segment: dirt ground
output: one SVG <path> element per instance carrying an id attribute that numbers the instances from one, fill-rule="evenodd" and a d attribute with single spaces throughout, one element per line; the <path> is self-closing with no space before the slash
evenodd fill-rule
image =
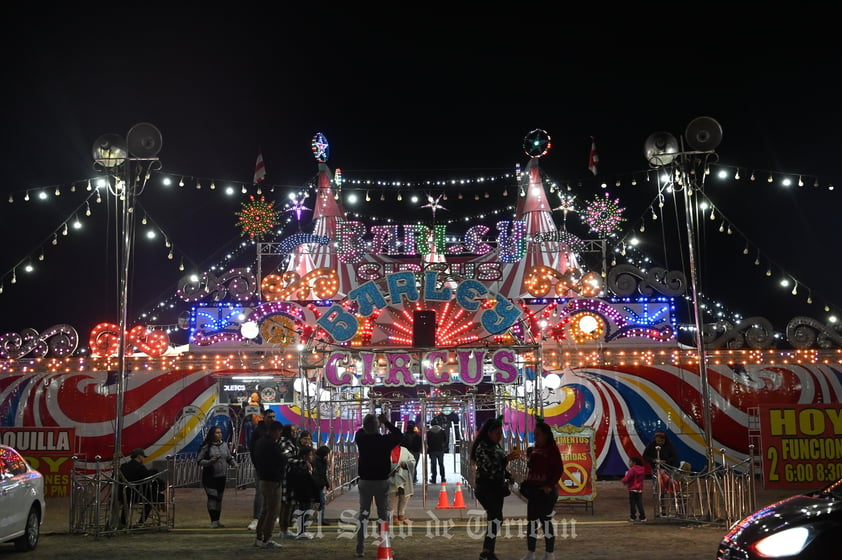
<path id="1" fill-rule="evenodd" d="M 339 517 L 351 519 L 356 496 L 353 490 L 328 506 L 329 525 L 311 528 L 317 537 L 312 540 L 281 540 L 283 549 L 264 550 L 253 547 L 254 533 L 245 529 L 251 518 L 253 489 L 226 490 L 222 518 L 225 528 L 211 529 L 208 524 L 203 495 L 199 489 L 176 489 L 176 526 L 164 531 L 152 531 L 101 537 L 70 533 L 68 523 L 69 501 L 64 499 L 48 502 L 48 515 L 43 527 L 41 540 L 35 551 L 20 556 L 10 544 L 0 545 L 0 558 L 83 558 L 87 560 L 131 558 L 153 559 L 158 558 L 250 558 L 268 556 L 329 559 L 354 558 L 353 525 L 335 521 Z M 667 558 L 674 560 L 715 559 L 716 547 L 727 529 L 722 523 L 689 523 L 651 517 L 646 523 L 630 523 L 627 519 L 627 497 L 618 481 L 599 481 L 593 511 L 560 507 L 557 516 L 556 558 L 644 560 Z M 435 495 L 431 493 L 424 504 L 416 494 L 410 517 L 414 520 L 410 526 L 393 527 L 390 546 L 392 557 L 398 560 L 464 559 L 479 558 L 484 521 L 472 496 L 466 497 L 467 509 L 457 510 L 436 509 Z M 505 512 L 508 522 L 498 541 L 497 554 L 501 560 L 519 560 L 526 551 L 524 508 L 516 495 L 508 497 Z M 758 491 L 758 506 L 772 503 L 788 493 Z M 378 559 L 378 545 L 373 536 L 367 543 L 365 558 Z M 537 558 L 543 554 L 543 543 L 539 541 Z"/>

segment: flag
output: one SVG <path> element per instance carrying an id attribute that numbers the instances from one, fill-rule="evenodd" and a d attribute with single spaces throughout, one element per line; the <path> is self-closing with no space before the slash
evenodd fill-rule
<path id="1" fill-rule="evenodd" d="M 254 176 L 253 184 L 257 184 L 263 181 L 265 178 L 266 173 L 265 166 L 262 155 L 262 152 L 259 151 L 257 157 L 255 169 Z"/>
<path id="2" fill-rule="evenodd" d="M 594 137 L 591 137 L 592 141 L 589 157 L 588 167 L 593 175 L 597 175 L 598 170 L 597 166 L 599 159 L 596 149 Z"/>

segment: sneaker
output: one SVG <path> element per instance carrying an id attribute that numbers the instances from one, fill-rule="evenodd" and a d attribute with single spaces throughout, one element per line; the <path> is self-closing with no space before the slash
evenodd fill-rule
<path id="1" fill-rule="evenodd" d="M 535 560 L 535 556 L 534 551 L 530 551 L 525 555 L 523 556 L 521 560 Z"/>
<path id="2" fill-rule="evenodd" d="M 213 521 L 211 524 L 211 528 L 224 528 L 225 526 L 218 521 Z"/>
<path id="3" fill-rule="evenodd" d="M 641 522 L 646 522 L 648 518 L 642 517 L 638 520 Z"/>
<path id="4" fill-rule="evenodd" d="M 360 551 L 356 551 L 355 553 L 355 557 L 362 558 L 360 557 L 364 557 L 364 552 Z"/>
<path id="5" fill-rule="evenodd" d="M 297 538 L 298 535 L 299 534 L 291 530 L 287 530 L 285 534 L 285 537 L 290 538 Z"/>
<path id="6" fill-rule="evenodd" d="M 255 538 L 253 545 L 254 547 L 261 548 L 266 548 L 264 541 L 263 541 L 259 539 Z"/>
<path id="7" fill-rule="evenodd" d="M 552 552 L 545 552 L 544 557 L 543 555 L 542 560 L 555 560 L 554 557 L 554 553 Z"/>
<path id="8" fill-rule="evenodd" d="M 315 534 L 308 532 L 304 531 L 306 532 L 299 533 L 296 537 L 296 539 L 305 540 L 311 540 L 315 538 Z"/>
<path id="9" fill-rule="evenodd" d="M 263 548 L 282 548 L 281 544 L 275 541 L 271 540 L 263 542 Z"/>
<path id="10" fill-rule="evenodd" d="M 631 517 L 627 520 L 632 523 L 636 522 L 636 518 L 632 517 Z"/>
<path id="11" fill-rule="evenodd" d="M 246 529 L 252 531 L 256 530 L 257 525 L 259 520 L 257 519 L 253 519 L 249 524 Z"/>

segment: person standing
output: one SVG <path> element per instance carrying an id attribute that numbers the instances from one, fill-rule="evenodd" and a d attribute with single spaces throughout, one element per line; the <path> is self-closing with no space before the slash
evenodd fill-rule
<path id="1" fill-rule="evenodd" d="M 279 521 L 280 525 L 280 536 L 283 538 L 297 538 L 298 532 L 289 530 L 292 519 L 294 500 L 293 491 L 289 476 L 291 471 L 303 463 L 298 442 L 298 427 L 293 424 L 284 424 L 282 431 L 282 435 L 279 441 L 279 444 L 286 460 L 285 474 L 281 488 L 281 504 Z"/>
<path id="2" fill-rule="evenodd" d="M 628 489 L 630 516 L 629 520 L 633 522 L 638 519 L 642 522 L 646 522 L 646 515 L 644 510 L 642 501 L 645 472 L 642 459 L 636 456 L 632 456 L 629 461 L 629 468 L 625 474 L 621 481 Z"/>
<path id="3" fill-rule="evenodd" d="M 554 550 L 555 536 L 552 518 L 558 496 L 558 482 L 563 472 L 563 465 L 561 456 L 550 426 L 538 418 L 535 425 L 534 434 L 535 442 L 528 457 L 526 482 L 528 486 L 527 499 L 527 518 L 528 522 L 527 545 L 527 553 L 522 560 L 534 560 L 539 527 L 543 530 L 545 549 L 543 560 L 554 560 Z"/>
<path id="4" fill-rule="evenodd" d="M 143 501 L 143 511 L 138 522 L 142 526 L 150 516 L 153 501 L 161 504 L 164 500 L 162 479 L 154 476 L 159 474 L 158 470 L 149 468 L 143 463 L 146 456 L 144 448 L 135 448 L 130 455 L 130 460 L 120 466 L 120 471 L 127 482 L 147 481 L 137 489 Z M 125 514 L 121 512 L 121 519 L 125 524 Z M 138 497 L 129 493 L 133 499 Z"/>
<path id="5" fill-rule="evenodd" d="M 236 468 L 237 464 L 228 446 L 222 439 L 222 430 L 218 425 L 209 430 L 197 454 L 198 463 L 202 469 L 201 482 L 207 497 L 207 508 L 212 528 L 220 528 L 225 527 L 220 522 L 222 502 L 227 480 L 227 471 L 229 467 Z"/>
<path id="6" fill-rule="evenodd" d="M 402 446 L 406 447 L 414 457 L 413 476 L 413 483 L 418 483 L 417 476 L 418 465 L 422 449 L 423 442 L 415 422 L 413 421 L 408 421 L 407 423 L 406 430 L 403 437 Z"/>
<path id="7" fill-rule="evenodd" d="M 401 443 L 403 436 L 399 429 L 393 425 L 385 414 L 378 416 L 368 414 L 363 418 L 362 427 L 355 433 L 355 444 L 358 450 L 358 481 L 359 505 L 357 539 L 355 557 L 363 557 L 367 526 L 373 500 L 377 508 L 379 522 L 386 522 L 389 518 L 388 502 L 389 478 L 391 463 L 391 450 Z M 387 428 L 388 434 L 378 433 L 382 424 Z"/>
<path id="8" fill-rule="evenodd" d="M 500 444 L 503 436 L 502 423 L 502 416 L 486 420 L 477 434 L 470 451 L 470 458 L 476 469 L 475 495 L 486 512 L 487 522 L 487 529 L 480 555 L 480 560 L 497 560 L 495 553 L 496 537 L 503 523 L 503 499 L 511 493 L 507 482 L 511 476 L 507 469 L 508 462 L 520 456 L 518 451 L 513 451 L 507 455 Z"/>
<path id="9" fill-rule="evenodd" d="M 412 476 L 415 466 L 415 460 L 413 455 L 404 445 L 396 445 L 391 452 L 391 469 L 389 479 L 389 508 L 393 515 L 393 519 L 396 524 L 403 523 L 406 519 L 405 515 L 408 502 L 414 492 L 414 485 Z"/>
<path id="10" fill-rule="evenodd" d="M 431 474 L 430 483 L 435 485 L 438 467 L 440 474 L 441 482 L 446 482 L 444 462 L 444 455 L 448 447 L 447 432 L 443 429 L 438 420 L 434 418 L 431 426 L 426 435 L 427 454 L 430 461 Z"/>
<path id="11" fill-rule="evenodd" d="M 653 435 L 653 439 L 645 447 L 643 453 L 643 458 L 648 462 L 652 469 L 656 469 L 659 464 L 665 464 L 674 467 L 678 467 L 678 458 L 676 450 L 672 443 L 668 438 L 665 432 L 659 431 Z"/>
<path id="12" fill-rule="evenodd" d="M 326 493 L 332 488 L 329 475 L 329 463 L 330 447 L 323 445 L 316 450 L 313 466 L 313 474 L 319 493 L 319 513 L 318 520 L 320 525 L 324 525 L 327 523 L 325 519 L 326 497 Z"/>
<path id="13" fill-rule="evenodd" d="M 678 456 L 675 448 L 664 431 L 658 431 L 653 435 L 653 439 L 645 447 L 643 453 L 643 459 L 648 463 L 652 470 L 653 482 L 655 493 L 660 499 L 660 512 L 661 516 L 667 515 L 667 509 L 669 504 L 669 500 L 667 496 L 667 489 L 662 487 L 661 483 L 662 479 L 667 478 L 668 474 L 661 467 L 665 465 L 675 468 L 678 464 Z M 658 510 L 656 505 L 656 515 Z"/>
<path id="14" fill-rule="evenodd" d="M 282 424 L 274 420 L 263 419 L 265 432 L 255 444 L 252 453 L 252 460 L 254 464 L 256 481 L 258 486 L 257 490 L 261 495 L 261 510 L 255 530 L 254 546 L 260 548 L 278 548 L 282 546 L 271 539 L 275 522 L 280 512 L 282 482 L 284 477 L 286 460 L 279 444 L 282 432 Z"/>
<path id="15" fill-rule="evenodd" d="M 259 421 L 253 430 L 249 442 L 249 449 L 252 460 L 254 466 L 254 452 L 256 444 L 260 437 L 267 434 L 266 425 L 276 420 L 276 415 L 274 410 L 268 408 L 263 411 L 263 419 Z M 255 465 L 255 496 L 253 502 L 253 519 L 247 527 L 248 530 L 255 530 L 262 510 L 262 494 L 259 489 L 259 476 Z"/>

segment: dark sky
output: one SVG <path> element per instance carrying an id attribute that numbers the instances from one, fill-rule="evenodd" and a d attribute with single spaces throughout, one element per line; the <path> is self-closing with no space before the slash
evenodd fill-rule
<path id="1" fill-rule="evenodd" d="M 163 244 L 137 239 L 129 320 L 175 293 L 182 258 L 192 270 L 205 270 L 242 241 L 234 218 L 245 196 L 225 197 L 222 185 L 250 183 L 257 151 L 261 149 L 279 208 L 289 190 L 303 187 L 317 173 L 309 139 L 322 131 L 332 145 L 328 165 L 348 178 L 398 180 L 471 177 L 507 173 L 528 162 L 521 145 L 527 132 L 540 127 L 552 135 L 553 148 L 540 162 L 546 176 L 573 185 L 579 203 L 607 191 L 626 208 L 624 235 L 646 223 L 642 251 L 673 269 L 687 266 L 673 256 L 686 232 L 679 227 L 649 220 L 656 189 L 645 177 L 644 140 L 658 130 L 681 136 L 694 117 L 709 116 L 721 124 L 724 138 L 716 150 L 721 167 L 740 170 L 741 181 L 706 178 L 705 194 L 716 204 L 718 219 L 703 223 L 701 254 L 702 292 L 742 316 L 768 316 L 779 330 L 796 314 L 827 320 L 823 305 L 842 310 L 837 280 L 842 242 L 837 216 L 842 189 L 828 190 L 839 181 L 840 115 L 836 75 L 841 49 L 741 47 L 667 49 L 602 37 L 598 42 L 548 37 L 542 43 L 502 39 L 496 33 L 470 38 L 431 30 L 414 36 L 397 27 L 378 27 L 346 21 L 310 33 L 307 19 L 288 18 L 269 32 L 230 22 L 196 25 L 164 18 L 84 28 L 47 21 L 26 22 L 3 37 L 5 52 L 14 54 L 2 68 L 5 98 L 0 110 L 3 133 L 0 154 L 0 233 L 5 241 L 0 256 L 0 333 L 70 322 L 86 337 L 95 322 L 116 320 L 115 216 L 109 216 L 107 201 L 94 205 L 83 229 L 51 243 L 54 234 L 84 210 L 86 179 L 98 176 L 91 157 L 92 143 L 103 133 L 125 134 L 135 123 L 150 122 L 162 132 L 161 166 L 139 198 L 144 213 L 173 243 L 175 258 L 169 261 Z M 482 203 L 446 206 L 448 218 L 509 204 L 498 191 Z M 386 205 L 370 205 L 364 214 L 428 215 L 430 211 L 399 205 L 392 192 Z M 601 165 L 596 178 L 586 169 L 591 136 L 595 137 Z M 21 271 L 21 263 L 37 259 L 43 248 L 45 257 L 32 275 Z M 161 177 L 187 178 L 187 188 L 161 186 Z M 785 275 L 799 282 L 796 296 L 776 283 Z M 801 174 L 806 186 L 781 186 L 780 179 Z M 577 215 L 567 221 L 579 236 L 588 236 Z M 717 232 L 724 218 L 733 235 Z M 49 201 L 36 200 L 40 191 L 50 192 Z"/>

